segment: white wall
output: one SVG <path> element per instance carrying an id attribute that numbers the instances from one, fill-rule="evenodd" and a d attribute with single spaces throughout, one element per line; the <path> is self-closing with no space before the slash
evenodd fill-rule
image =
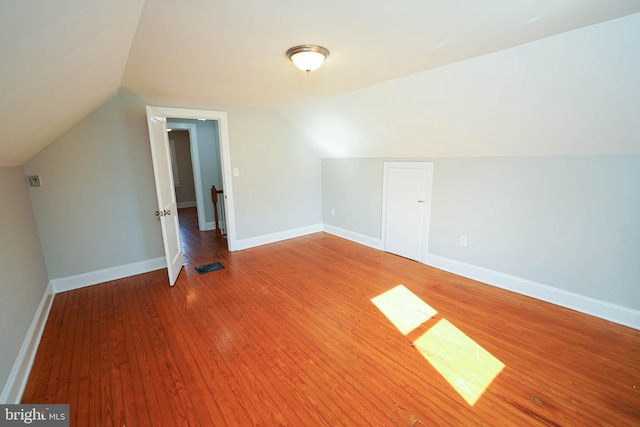
<path id="1" fill-rule="evenodd" d="M 109 101 L 24 165 L 26 173 L 41 175 L 42 185 L 38 192 L 31 192 L 31 199 L 50 279 L 59 279 L 164 257 L 159 221 L 154 215 L 157 205 L 145 110 L 146 100 L 133 96 L 119 96 Z M 321 223 L 320 159 L 278 113 L 262 110 L 234 108 L 228 110 L 232 163 L 242 172 L 234 181 L 237 238 L 249 238 Z M 211 124 L 198 122 L 198 138 L 205 140 L 214 138 L 218 130 Z M 199 150 L 201 162 L 219 152 L 212 143 L 209 148 Z M 220 178 L 217 171 L 203 171 L 203 175 L 210 172 L 212 182 Z M 212 205 L 209 213 L 213 222 Z"/>
<path id="2" fill-rule="evenodd" d="M 213 120 L 201 121 L 195 120 L 196 128 L 198 135 L 199 146 L 198 147 L 199 153 L 200 169 L 203 182 L 202 189 L 204 194 L 205 206 L 205 219 L 207 223 L 215 223 L 215 218 L 211 193 L 211 186 L 214 185 L 218 190 L 223 190 L 222 171 L 222 166 L 220 154 L 220 142 L 218 121 Z"/>
<path id="3" fill-rule="evenodd" d="M 176 167 L 178 178 L 177 186 L 175 188 L 176 201 L 179 207 L 182 203 L 191 202 L 195 204 L 196 199 L 192 163 L 191 151 L 189 135 L 188 131 L 180 131 L 174 130 L 169 135 L 169 139 L 174 141 L 175 159 Z"/>
<path id="4" fill-rule="evenodd" d="M 158 220 L 154 215 L 157 206 L 144 101 L 135 97 L 116 97 L 109 101 L 24 165 L 27 174 L 39 174 L 43 186 L 30 194 L 43 251 L 50 279 L 56 279 L 144 261 L 164 256 L 161 232 Z"/>
<path id="5" fill-rule="evenodd" d="M 311 148 L 303 136 L 277 112 L 254 109 L 229 109 L 229 132 L 231 143 L 231 153 L 232 167 L 239 169 L 239 176 L 233 179 L 237 234 L 238 239 L 245 239 L 286 230 L 321 224 L 321 161 L 316 151 Z"/>
<path id="6" fill-rule="evenodd" d="M 323 217 L 326 223 L 374 239 L 380 239 L 380 215 L 372 210 L 381 203 L 381 194 L 370 191 L 381 182 L 383 159 L 429 160 L 435 162 L 429 252 L 444 259 L 527 280 L 554 289 L 555 295 L 578 294 L 588 306 L 590 299 L 629 310 L 637 326 L 640 307 L 640 131 L 640 57 L 637 53 L 637 42 L 640 38 L 640 13 L 496 53 L 304 105 L 284 112 L 293 123 L 305 124 L 299 128 L 328 157 L 354 157 L 323 160 Z M 468 235 L 469 245 L 465 248 L 458 245 L 459 235 Z M 351 195 L 367 210 L 352 209 Z M 336 209 L 336 216 L 327 216 L 331 208 Z"/>
<path id="7" fill-rule="evenodd" d="M 0 282 L 0 393 L 4 388 L 21 346 L 33 319 L 48 282 L 47 273 L 29 198 L 26 176 L 21 166 L 20 167 L 0 168 L 0 238 L 0 270 L 2 274 Z"/>
<path id="8" fill-rule="evenodd" d="M 376 239 L 380 239 L 382 210 L 383 176 L 383 159 L 326 159 L 322 161 L 322 212 L 323 224 L 333 226 Z"/>
<path id="9" fill-rule="evenodd" d="M 479 280 L 631 326 L 640 328 L 640 181 L 640 155 L 621 156 L 548 156 L 526 157 L 431 158 L 419 159 L 434 162 L 434 173 L 428 258 L 427 263 Z M 374 247 L 382 248 L 381 233 L 382 194 L 377 183 L 382 181 L 384 158 L 323 159 L 323 207 L 325 228 L 329 231 Z M 461 247 L 458 240 L 464 235 L 468 237 L 468 246 Z M 332 207 L 336 215 L 329 214 Z"/>
<path id="10" fill-rule="evenodd" d="M 502 51 L 289 109 L 284 113 L 304 136 L 310 139 L 325 157 L 513 156 L 540 155 L 640 154 L 640 119 L 640 56 L 637 49 L 640 36 L 640 13 L 626 17 L 573 31 Z"/>
<path id="11" fill-rule="evenodd" d="M 497 271 L 628 308 L 640 311 L 640 156 L 555 156 L 549 157 L 484 158 L 452 158 L 435 160 L 434 185 L 431 214 L 430 253 Z M 460 235 L 468 235 L 468 247 L 461 247 L 458 243 Z"/>

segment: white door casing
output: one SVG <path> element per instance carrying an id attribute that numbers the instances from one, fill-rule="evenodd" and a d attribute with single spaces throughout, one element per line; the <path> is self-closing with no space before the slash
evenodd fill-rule
<path id="1" fill-rule="evenodd" d="M 232 181 L 232 172 L 228 128 L 227 113 L 221 111 L 155 106 L 147 106 L 147 115 L 149 127 L 150 139 L 152 134 L 152 122 L 151 117 L 165 120 L 163 124 L 166 131 L 166 118 L 185 119 L 199 119 L 216 120 L 218 123 L 220 150 L 223 184 L 225 213 L 228 251 L 233 251 L 237 250 L 237 243 L 235 223 L 235 214 Z M 170 180 L 169 183 L 164 182 L 163 185 L 167 186 L 173 193 L 173 184 Z M 168 139 L 165 131 L 164 135 L 166 149 L 168 153 Z M 156 175 L 156 186 L 158 186 L 158 180 L 154 162 L 154 172 Z M 165 239 L 165 248 L 166 246 L 166 236 Z M 177 236 L 179 240 L 179 232 Z"/>
<path id="2" fill-rule="evenodd" d="M 152 109 L 154 116 L 175 119 L 197 119 L 216 120 L 218 124 L 220 151 L 224 197 L 225 213 L 227 236 L 227 242 L 229 251 L 237 251 L 237 242 L 235 222 L 235 212 L 232 181 L 232 173 L 227 113 L 222 111 L 208 110 L 185 108 L 153 106 L 147 106 L 147 109 Z"/>
<path id="3" fill-rule="evenodd" d="M 159 218 L 161 225 L 170 286 L 174 286 L 183 265 L 183 256 L 180 239 L 178 214 L 173 181 L 171 159 L 167 134 L 166 117 L 155 115 L 152 107 L 147 107 L 147 115 L 156 188 L 158 203 L 156 214 Z"/>
<path id="4" fill-rule="evenodd" d="M 385 251 L 421 262 L 426 262 L 433 172 L 433 163 L 427 162 L 384 162 L 382 229 L 381 234 Z"/>

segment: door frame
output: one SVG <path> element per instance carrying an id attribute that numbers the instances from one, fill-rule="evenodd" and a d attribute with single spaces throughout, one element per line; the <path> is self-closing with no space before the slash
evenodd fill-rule
<path id="1" fill-rule="evenodd" d="M 232 173 L 227 113 L 222 111 L 173 107 L 153 106 L 147 106 L 152 109 L 154 117 L 163 117 L 166 119 L 199 119 L 216 120 L 218 123 L 218 127 L 223 187 L 225 202 L 225 208 L 228 250 L 233 251 L 237 250 L 237 242 L 235 222 L 235 213 L 233 197 L 232 177 Z M 200 229 L 200 211 L 204 216 L 204 204 L 200 197 L 200 202 L 198 205 L 198 194 L 196 194 L 196 201 L 198 209 L 198 220 Z M 192 157 L 194 163 L 194 175 L 196 159 Z M 192 155 L 193 157 L 193 143 L 192 145 Z M 201 185 L 200 179 L 197 185 Z M 198 162 L 198 173 L 200 171 Z"/>
<path id="2" fill-rule="evenodd" d="M 381 230 L 381 235 L 382 249 L 386 251 L 386 225 L 388 190 L 388 173 L 390 168 L 423 169 L 427 170 L 428 176 L 425 191 L 425 211 L 423 217 L 421 226 L 423 231 L 421 238 L 420 245 L 419 262 L 426 264 L 428 251 L 428 241 L 430 229 L 430 218 L 432 194 L 433 182 L 433 170 L 434 166 L 433 162 L 421 161 L 385 161 L 383 172 L 383 184 Z"/>

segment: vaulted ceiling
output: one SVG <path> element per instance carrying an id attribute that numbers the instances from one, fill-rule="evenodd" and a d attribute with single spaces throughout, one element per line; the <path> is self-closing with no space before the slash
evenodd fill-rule
<path id="1" fill-rule="evenodd" d="M 132 93 L 156 102 L 177 102 L 200 106 L 243 106 L 277 108 L 378 83 L 619 17 L 640 12 L 639 0 L 405 0 L 398 2 L 373 2 L 369 0 L 269 0 L 111 0 L 107 1 L 69 0 L 4 0 L 0 2 L 0 121 L 4 133 L 0 141 L 0 166 L 21 165 L 117 93 Z M 330 57 L 320 70 L 308 75 L 294 68 L 283 53 L 296 44 L 320 44 L 330 49 Z"/>

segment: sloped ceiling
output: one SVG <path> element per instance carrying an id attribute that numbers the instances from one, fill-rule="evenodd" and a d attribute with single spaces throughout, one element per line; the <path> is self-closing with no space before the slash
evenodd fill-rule
<path id="1" fill-rule="evenodd" d="M 373 2 L 369 0 L 326 0 L 322 2 L 305 0 L 120 0 L 98 1 L 76 0 L 0 1 L 0 121 L 4 132 L 0 144 L 0 166 L 21 165 L 116 93 L 134 93 L 148 99 L 188 103 L 198 106 L 246 106 L 277 108 L 370 85 L 634 13 L 640 12 L 640 0 L 405 0 L 401 2 Z M 332 52 L 321 69 L 309 75 L 294 68 L 283 54 L 290 46 L 320 43 Z"/>
<path id="2" fill-rule="evenodd" d="M 0 1 L 0 49 L 2 53 L 0 65 L 0 122 L 3 136 L 0 142 L 0 166 L 21 165 L 116 93 L 120 84 L 142 9 L 143 0 L 111 0 L 107 1 L 61 0 L 52 1 L 44 0 L 4 1 Z"/>

